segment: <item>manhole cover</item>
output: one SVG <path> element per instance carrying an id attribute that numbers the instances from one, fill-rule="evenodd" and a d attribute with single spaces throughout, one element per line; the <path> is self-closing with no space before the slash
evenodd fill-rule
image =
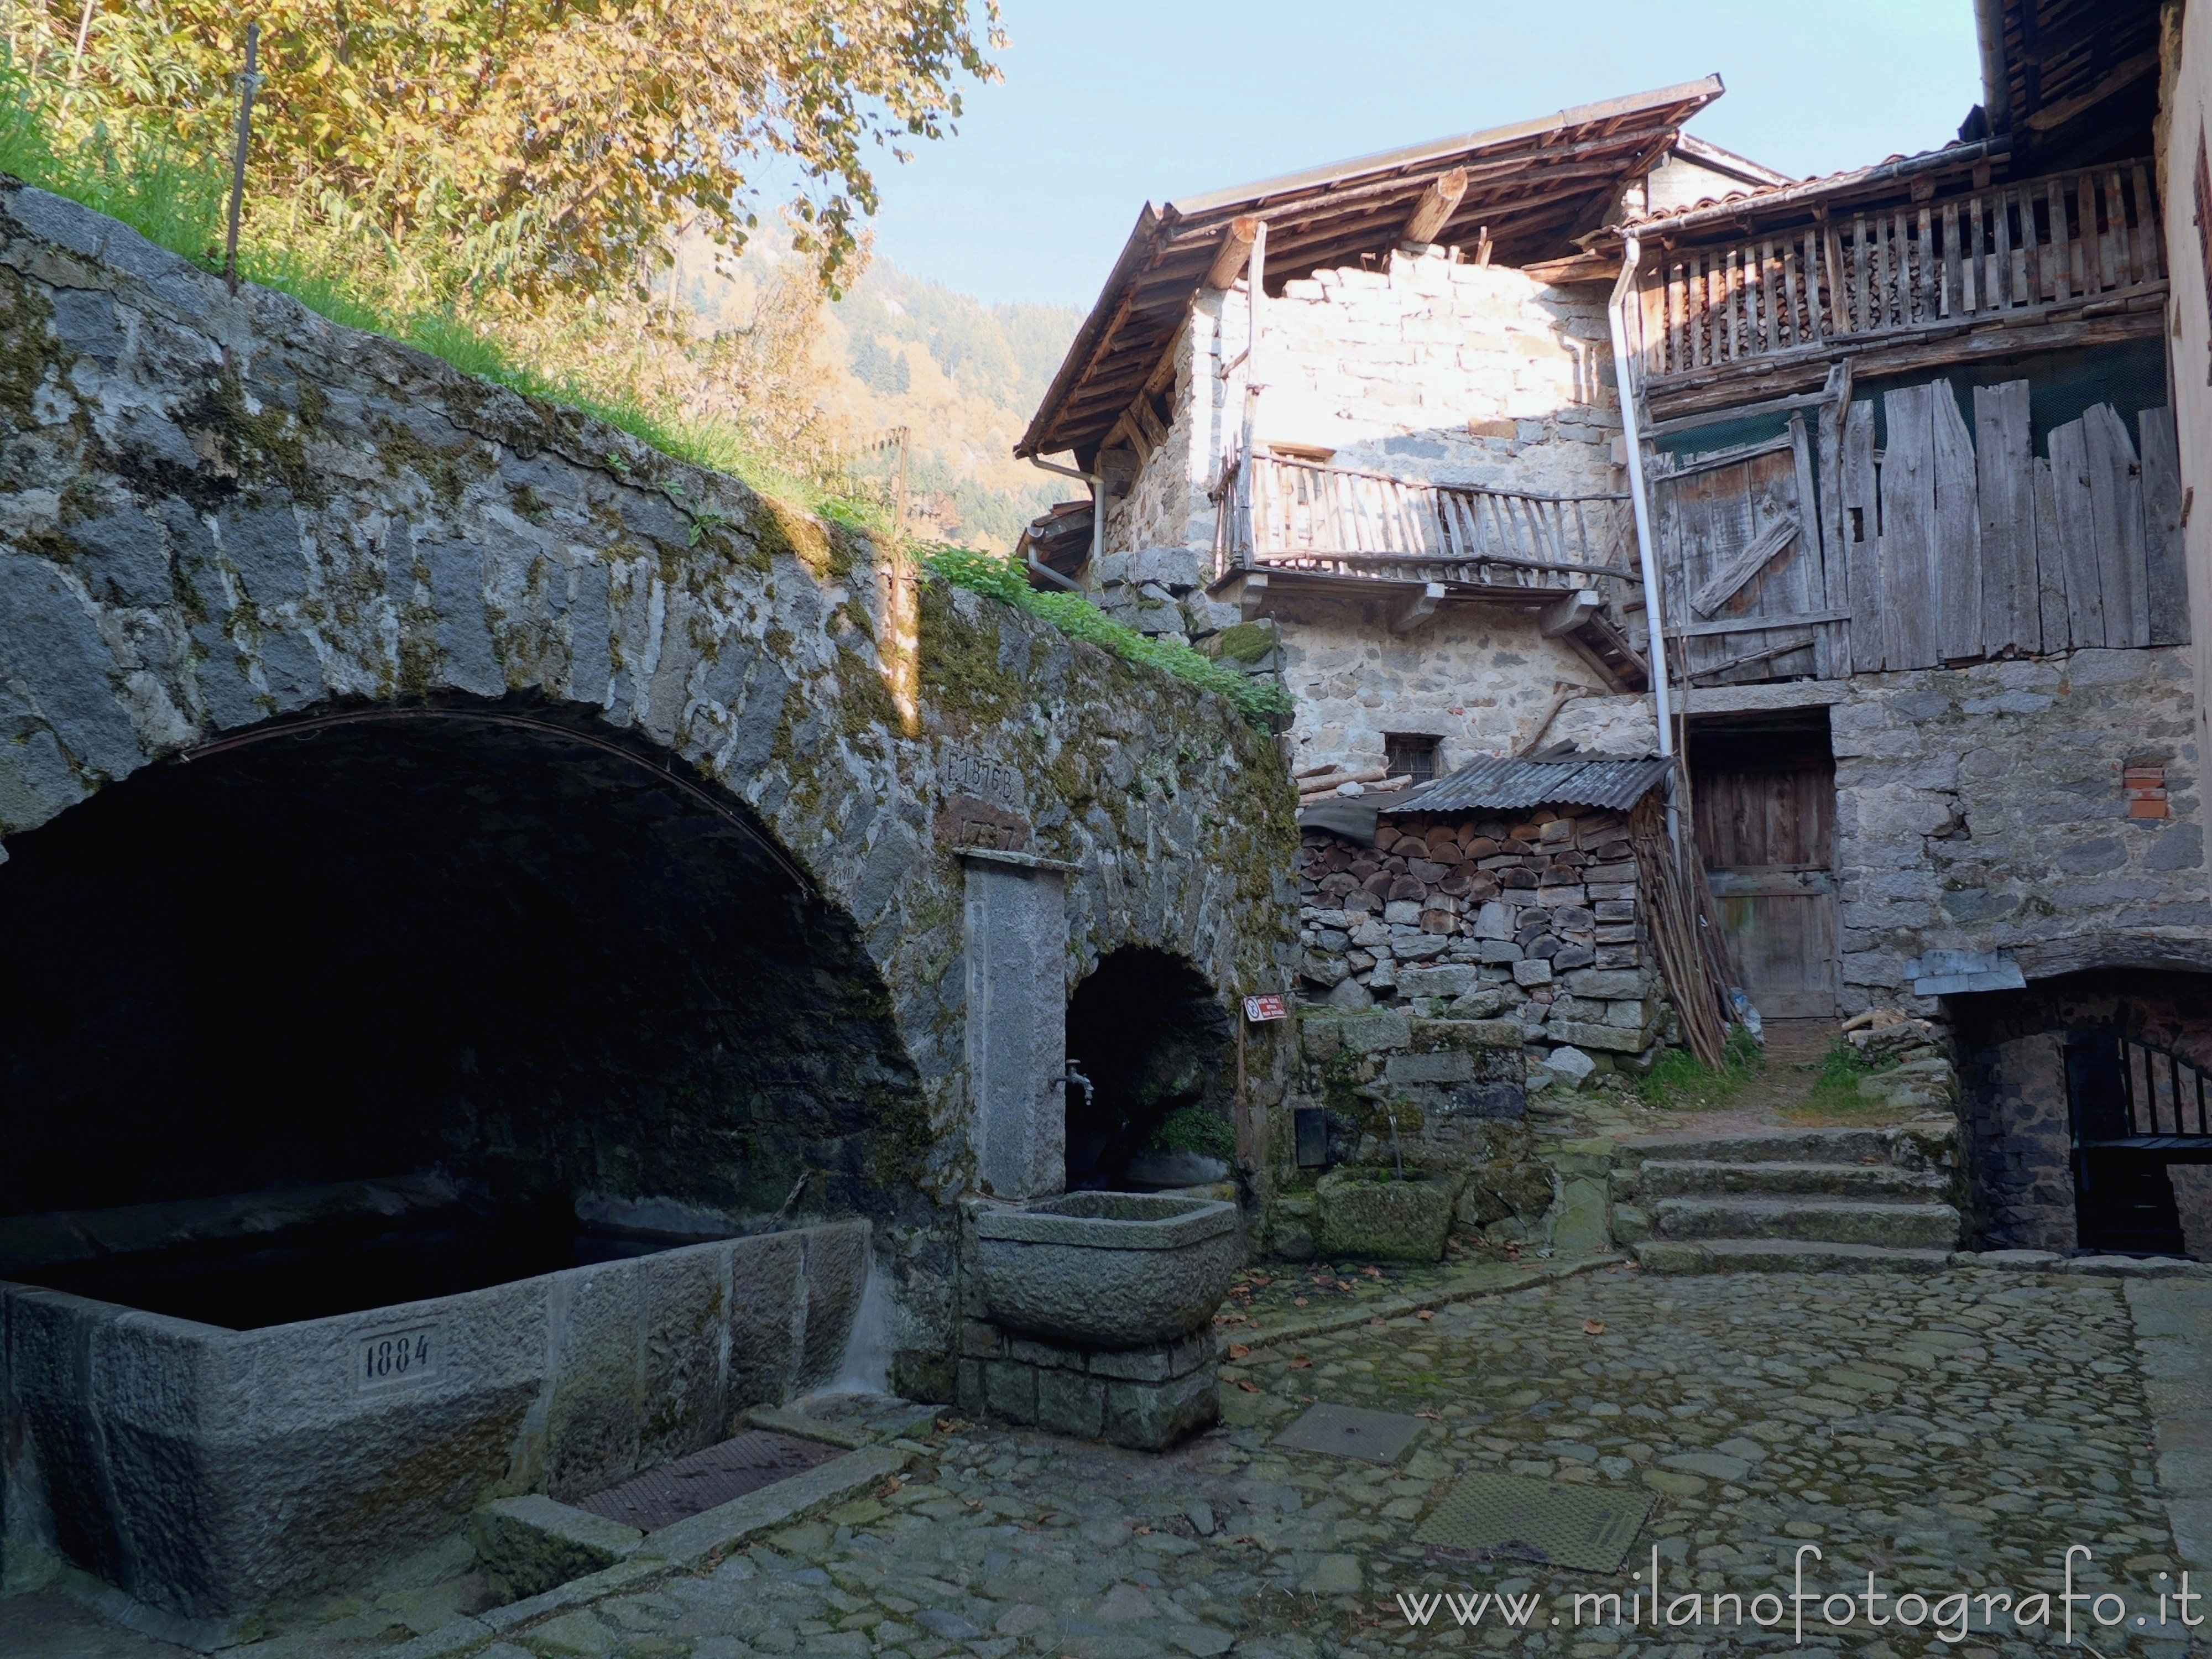
<path id="1" fill-rule="evenodd" d="M 1424 1425 L 1413 1416 L 1330 1403 L 1315 1404 L 1275 1437 L 1274 1444 L 1295 1449 L 1330 1453 L 1382 1463 L 1395 1462 L 1419 1432 Z"/>
<path id="2" fill-rule="evenodd" d="M 1655 1501 L 1650 1496 L 1590 1486 L 1569 1486 L 1510 1475 L 1478 1472 L 1462 1475 L 1414 1534 L 1415 1541 L 1466 1552 L 1516 1557 L 1585 1571 L 1611 1572 L 1618 1570 Z"/>
<path id="3" fill-rule="evenodd" d="M 572 1500 L 576 1507 L 648 1533 L 726 1503 L 842 1455 L 837 1446 L 762 1431 L 749 1431 L 698 1453 L 669 1463 L 597 1494 Z"/>

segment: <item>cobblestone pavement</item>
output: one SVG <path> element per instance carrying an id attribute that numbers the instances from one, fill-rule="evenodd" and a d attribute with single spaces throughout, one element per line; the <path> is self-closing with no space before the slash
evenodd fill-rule
<path id="1" fill-rule="evenodd" d="M 2076 1649 L 2179 1657 L 2181 1626 L 2156 1628 L 2157 1595 L 2181 1571 L 2152 1470 L 2151 1423 L 2127 1304 L 2118 1283 L 1961 1270 L 1923 1279 L 1770 1275 L 1646 1280 L 1616 1268 L 1255 1351 L 1226 1370 L 1224 1426 L 1164 1459 L 953 1422 L 904 1480 L 701 1573 L 558 1616 L 489 1650 L 497 1659 L 536 1655 L 943 1656 L 1314 1656 L 1464 1646 L 1598 1656 L 1797 1647 L 1787 1617 L 1772 1632 L 1710 1621 L 1713 1594 L 1789 1594 L 1792 1561 L 1805 1545 L 1808 1590 L 1886 1596 L 2058 1593 L 2066 1547 L 2087 1546 L 2076 1587 L 2126 1595 L 2130 1626 L 2099 1630 L 2076 1603 Z M 1658 1505 L 1617 1576 L 1442 1558 L 1411 1536 L 1455 1474 L 1479 1468 L 1650 1493 Z M 1873 1655 L 2023 1655 L 2058 1644 L 2059 1629 L 2014 1626 L 2001 1601 L 1967 1603 L 1972 1631 L 1956 1646 L 1898 1620 L 1913 1603 L 1861 1599 L 1838 1630 L 1809 1602 L 1804 1644 Z M 1274 1449 L 1278 1429 L 1315 1398 L 1420 1413 L 1427 1431 L 1396 1468 Z M 1577 1625 L 1576 1591 L 1642 1591 L 1656 1545 L 1668 1616 L 1699 1597 L 1698 1626 Z M 1537 1599 L 1516 1625 L 1491 1601 L 1464 1627 L 1448 1602 L 1411 1627 L 1395 1597 L 1449 1592 Z"/>

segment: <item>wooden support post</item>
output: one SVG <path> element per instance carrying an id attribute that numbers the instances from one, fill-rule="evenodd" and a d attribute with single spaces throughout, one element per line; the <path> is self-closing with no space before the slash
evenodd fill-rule
<path id="1" fill-rule="evenodd" d="M 1229 289 L 1243 271 L 1253 245 L 1257 237 L 1261 222 L 1257 216 L 1247 215 L 1231 220 L 1219 249 L 1206 278 L 1206 287 L 1218 290 Z"/>
<path id="2" fill-rule="evenodd" d="M 1410 597 L 1389 623 L 1392 633 L 1401 635 L 1410 632 L 1432 616 L 1447 593 L 1445 585 L 1437 582 L 1425 582 L 1419 594 Z"/>
<path id="3" fill-rule="evenodd" d="M 1430 182 L 1401 233 L 1401 243 L 1425 246 L 1434 242 L 1439 232 L 1455 211 L 1468 186 L 1468 173 L 1463 168 L 1447 173 Z"/>

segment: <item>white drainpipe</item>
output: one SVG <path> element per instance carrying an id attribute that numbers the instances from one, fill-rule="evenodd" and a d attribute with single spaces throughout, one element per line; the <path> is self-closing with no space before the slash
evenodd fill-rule
<path id="1" fill-rule="evenodd" d="M 1644 587 L 1649 635 L 1647 651 L 1658 730 L 1658 752 L 1664 757 L 1674 754 L 1662 620 L 1662 592 L 1644 481 L 1635 390 L 1627 343 L 1626 307 L 1634 284 L 1640 259 L 1640 244 L 1635 234 L 1624 233 L 1624 263 L 1607 307 L 1613 358 L 1622 418 L 1630 489 Z"/>
<path id="2" fill-rule="evenodd" d="M 1103 551 L 1106 484 L 1103 474 L 1091 475 L 1032 455 L 1030 462 L 1045 471 L 1085 482 L 1091 486 L 1094 497 L 1094 521 L 1091 569 L 1095 572 Z M 1039 563 L 1032 549 L 1025 556 L 1029 571 L 1066 590 L 1079 592 L 1085 592 L 1083 586 Z"/>

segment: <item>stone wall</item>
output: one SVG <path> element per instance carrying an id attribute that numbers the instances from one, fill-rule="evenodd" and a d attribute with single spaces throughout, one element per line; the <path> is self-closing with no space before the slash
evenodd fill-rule
<path id="1" fill-rule="evenodd" d="M 2212 977 L 2203 974 L 2135 970 L 2081 972 L 2039 981 L 2021 990 L 1959 999 L 1955 1037 L 1966 1079 L 1962 1115 L 1967 1132 L 1975 1248 L 2073 1250 L 2077 1244 L 2069 1112 L 2061 1054 L 2062 1039 L 2068 1032 L 2124 1031 L 2177 1054 L 2186 1062 L 2212 1067 Z M 2193 1256 L 2212 1261 L 2212 1166 L 2175 1164 L 2167 1168 L 2184 1234 Z"/>
<path id="2" fill-rule="evenodd" d="M 1409 635 L 1392 634 L 1384 603 L 1346 601 L 1307 605 L 1279 622 L 1284 679 L 1297 703 L 1292 727 L 1298 769 L 1324 764 L 1361 768 L 1385 763 L 1387 733 L 1428 734 L 1439 738 L 1438 775 L 1484 756 L 1509 753 L 1534 732 L 1559 683 L 1596 686 L 1595 674 L 1563 641 L 1544 637 L 1533 614 L 1498 609 L 1448 606 Z"/>
<path id="3" fill-rule="evenodd" d="M 217 736 L 303 714 L 405 706 L 538 711 L 653 760 L 752 830 L 848 928 L 866 967 L 856 991 L 881 1000 L 920 1109 L 890 1121 L 866 1178 L 906 1187 L 939 1207 L 975 1183 L 976 1156 L 966 1069 L 963 871 L 932 826 L 975 777 L 993 777 L 1035 853 L 1067 861 L 1068 983 L 1115 945 L 1137 943 L 1187 957 L 1224 1000 L 1283 984 L 1295 969 L 1292 793 L 1268 742 L 1223 702 L 1078 643 L 1027 614 L 939 583 L 904 581 L 867 542 L 572 412 L 474 380 L 420 353 L 327 322 L 282 295 L 225 285 L 114 222 L 40 191 L 0 189 L 0 404 L 7 484 L 0 510 L 0 836 L 11 844 L 94 795 Z M 914 1388 L 948 1365 L 958 1314 L 951 1255 L 939 1228 L 884 1230 Z M 1261 1127 L 1289 1059 L 1262 1030 L 1247 1054 Z M 485 994 L 520 995 L 559 963 L 483 963 Z"/>
<path id="4" fill-rule="evenodd" d="M 1926 1016 L 1941 1012 L 1936 999 L 1915 995 L 1905 966 L 1932 949 L 1995 953 L 2014 961 L 2031 981 L 2092 966 L 2212 967 L 2212 903 L 2208 905 L 2196 712 L 2187 647 L 2081 651 L 2057 657 L 1769 686 L 1694 690 L 1686 700 L 1689 718 L 1826 706 L 1836 763 L 1842 1012 L 1894 1005 Z M 1579 699 L 1563 708 L 1553 734 L 1607 752 L 1638 752 L 1655 736 L 1649 697 Z M 2130 787 L 2134 766 L 2161 772 L 2163 799 Z"/>
<path id="5" fill-rule="evenodd" d="M 1644 1064 L 1671 1037 L 1672 1014 L 1645 944 L 1636 862 L 1624 814 L 1564 805 L 1510 814 L 1420 815 L 1384 820 L 1370 848 L 1316 829 L 1306 831 L 1300 854 L 1301 978 L 1307 995 L 1344 1009 L 1411 1003 L 1474 1018 L 1511 1019 L 1540 1065 L 1566 1048 L 1559 1069 L 1578 1083 L 1591 1069 Z"/>

